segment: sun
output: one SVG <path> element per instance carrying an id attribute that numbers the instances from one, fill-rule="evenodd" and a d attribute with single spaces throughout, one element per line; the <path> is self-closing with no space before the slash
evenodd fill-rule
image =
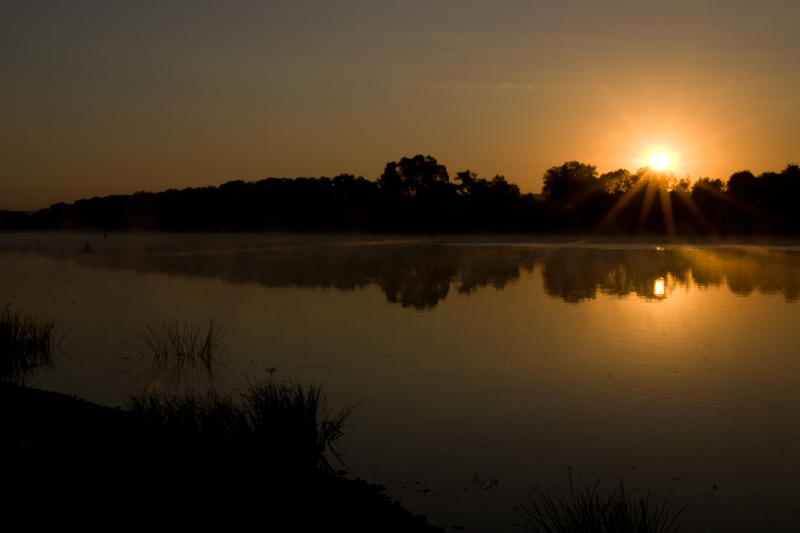
<path id="1" fill-rule="evenodd" d="M 652 155 L 649 160 L 649 166 L 654 169 L 658 170 L 662 170 L 668 167 L 670 163 L 670 157 L 663 153 L 659 152 Z"/>

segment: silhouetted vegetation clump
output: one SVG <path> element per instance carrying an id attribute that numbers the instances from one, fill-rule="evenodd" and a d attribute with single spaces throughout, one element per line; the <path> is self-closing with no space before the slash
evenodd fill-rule
<path id="1" fill-rule="evenodd" d="M 12 311 L 8 306 L 0 310 L 0 379 L 4 380 L 19 381 L 24 385 L 26 377 L 38 371 L 55 369 L 56 360 L 55 356 L 59 353 L 66 334 L 58 335 L 58 319 L 54 317 L 47 317 L 43 315 L 37 315 L 32 312 Z"/>
<path id="2" fill-rule="evenodd" d="M 326 449 L 334 452 L 332 445 L 342 434 L 341 428 L 353 408 L 349 406 L 334 414 L 329 411 L 322 387 L 312 383 L 305 387 L 298 382 L 265 380 L 249 382 L 245 391 L 227 394 L 215 389 L 216 373 L 226 349 L 219 324 L 213 321 L 197 324 L 176 320 L 145 327 L 144 331 L 133 331 L 146 350 L 133 347 L 145 358 L 150 360 L 147 372 L 149 383 L 140 393 L 126 397 L 127 410 L 142 415 L 157 425 L 197 434 L 237 450 L 247 449 L 291 464 L 332 469 L 326 457 Z M 200 384 L 205 392 L 199 392 L 193 387 Z"/>
<path id="3" fill-rule="evenodd" d="M 220 439 L 240 450 L 255 450 L 267 457 L 285 463 L 333 469 L 326 457 L 326 450 L 334 451 L 332 445 L 342 434 L 341 428 L 352 410 L 349 406 L 334 414 L 327 409 L 325 396 L 321 386 L 311 384 L 307 387 L 292 381 L 277 382 L 267 380 L 250 383 L 246 390 L 238 394 L 238 402 L 233 395 L 211 390 L 204 393 L 190 392 L 178 395 L 168 395 L 145 391 L 127 398 L 127 410 L 141 414 L 158 424 L 200 434 L 207 438 Z"/>
<path id="4" fill-rule="evenodd" d="M 207 325 L 176 321 L 170 322 L 162 322 L 154 326 L 146 325 L 143 331 L 134 330 L 134 334 L 143 346 L 143 349 L 132 346 L 142 357 L 140 361 L 148 359 L 145 373 L 151 383 L 157 381 L 170 389 L 177 390 L 182 387 L 191 388 L 197 383 L 212 388 L 216 383 L 218 369 L 225 364 L 222 357 L 226 351 L 220 325 L 212 319 Z"/>
<path id="5" fill-rule="evenodd" d="M 631 495 L 621 480 L 619 486 L 606 495 L 598 490 L 599 481 L 593 486 L 575 487 L 570 476 L 570 500 L 561 500 L 535 487 L 528 496 L 528 503 L 515 506 L 515 510 L 524 519 L 523 527 L 539 533 L 673 533 L 681 527 L 676 522 L 685 507 L 681 508 L 673 516 L 668 505 L 669 497 L 662 502 L 656 501 L 651 504 L 649 495 L 637 499 Z"/>

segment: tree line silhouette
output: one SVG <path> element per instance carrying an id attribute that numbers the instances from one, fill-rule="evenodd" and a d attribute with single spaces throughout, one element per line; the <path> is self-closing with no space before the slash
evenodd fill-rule
<path id="1" fill-rule="evenodd" d="M 546 170 L 542 194 L 521 194 L 519 187 L 498 174 L 489 181 L 468 170 L 456 173 L 452 180 L 445 166 L 432 157 L 419 155 L 388 163 L 377 182 L 345 173 L 332 178 L 265 179 L 253 182 L 233 181 L 214 187 L 116 195 L 79 200 L 71 204 L 59 203 L 33 213 L 0 211 L 0 230 L 174 231 L 178 232 L 265 231 L 412 233 L 519 232 L 550 234 L 569 233 L 711 235 L 752 235 L 795 234 L 800 232 L 800 210 L 795 206 L 800 196 L 800 167 L 792 163 L 780 172 L 766 172 L 757 176 L 748 171 L 737 172 L 726 181 L 704 177 L 695 181 L 645 167 L 633 172 L 623 169 L 599 175 L 595 166 L 573 161 Z"/>

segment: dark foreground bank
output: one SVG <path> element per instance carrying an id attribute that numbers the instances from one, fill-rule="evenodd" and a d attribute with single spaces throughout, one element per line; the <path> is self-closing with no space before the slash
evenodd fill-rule
<path id="1" fill-rule="evenodd" d="M 157 424 L 134 413 L 97 405 L 67 395 L 25 388 L 9 382 L 0 382 L 0 449 L 5 463 L 3 510 L 4 518 L 21 517 L 30 524 L 103 524 L 114 529 L 131 523 L 170 525 L 181 528 L 208 525 L 254 527 L 276 530 L 419 531 L 443 531 L 427 524 L 425 517 L 413 515 L 384 493 L 382 487 L 343 477 L 317 468 L 306 468 L 212 437 Z"/>

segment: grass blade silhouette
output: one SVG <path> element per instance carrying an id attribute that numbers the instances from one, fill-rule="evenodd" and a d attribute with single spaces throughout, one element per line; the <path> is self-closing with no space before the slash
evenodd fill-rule
<path id="1" fill-rule="evenodd" d="M 528 495 L 528 503 L 514 506 L 515 511 L 523 518 L 524 523 L 516 525 L 540 533 L 673 533 L 681 527 L 676 522 L 686 506 L 684 506 L 671 516 L 668 497 L 661 503 L 657 499 L 651 508 L 650 495 L 637 499 L 631 496 L 621 479 L 619 486 L 606 495 L 598 490 L 599 480 L 591 487 L 575 488 L 570 474 L 569 479 L 571 499 L 567 502 L 547 494 L 538 487 L 534 487 Z"/>

